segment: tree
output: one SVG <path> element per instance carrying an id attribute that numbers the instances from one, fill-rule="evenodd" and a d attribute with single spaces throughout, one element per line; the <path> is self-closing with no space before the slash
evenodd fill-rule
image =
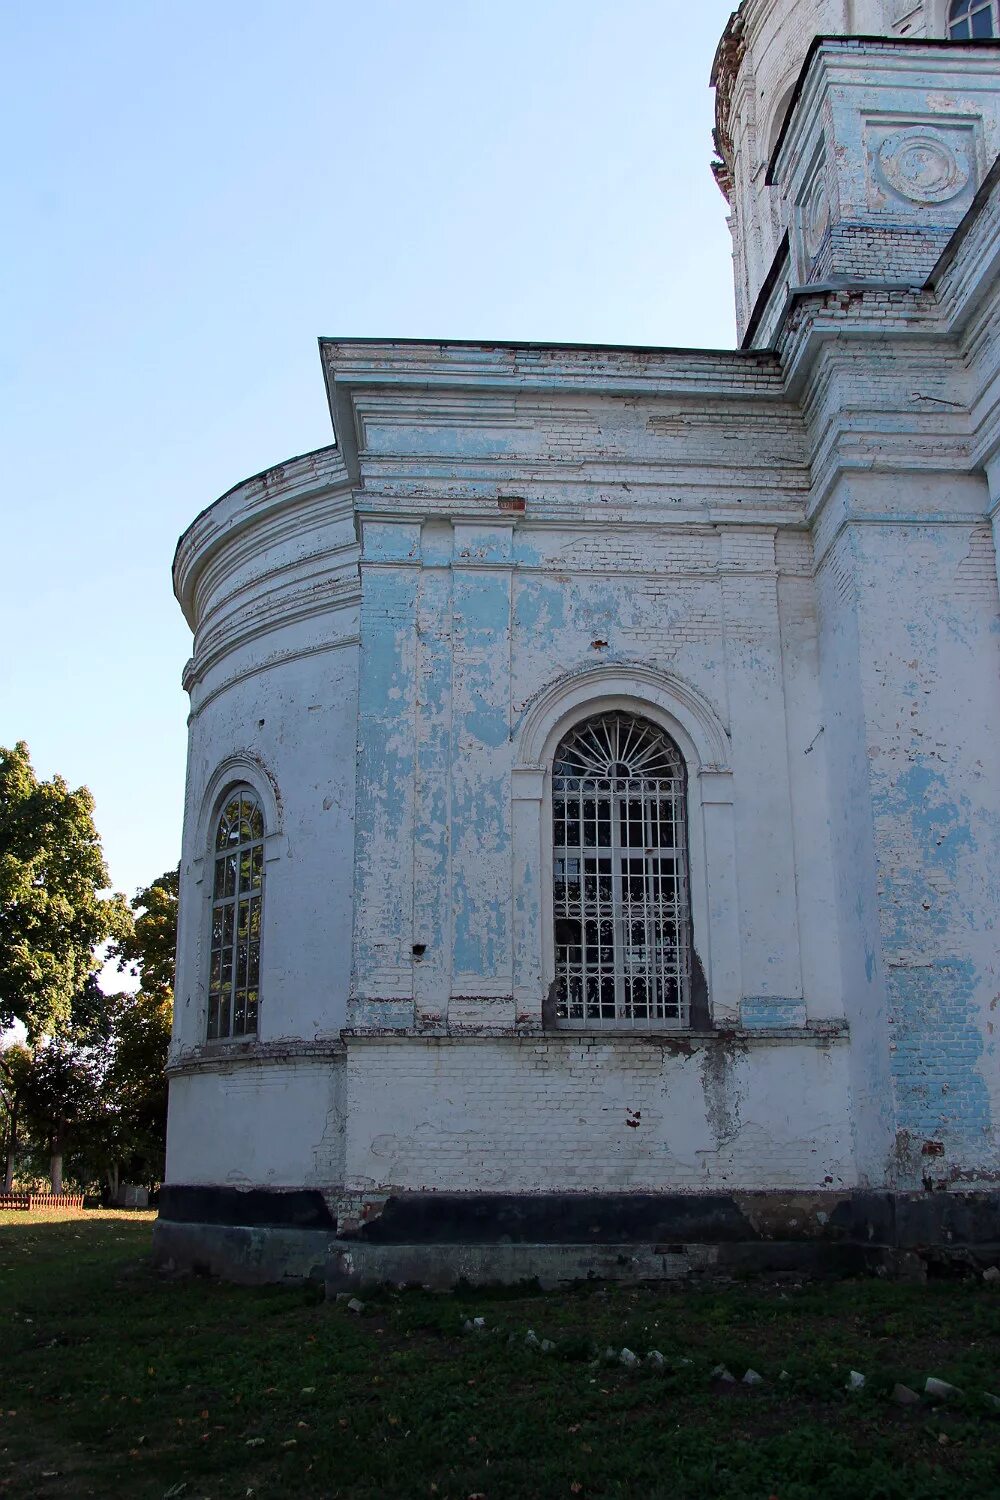
<path id="1" fill-rule="evenodd" d="M 108 874 L 93 817 L 94 801 L 86 787 L 72 791 L 60 776 L 40 782 L 32 768 L 26 743 L 20 742 L 11 750 L 0 747 L 0 1029 L 22 1021 L 32 1044 L 69 1023 L 73 1001 L 100 967 L 99 948 L 110 939 L 126 942 L 132 920 L 122 895 L 101 896 L 108 884 Z"/>
<path id="2" fill-rule="evenodd" d="M 36 1141 L 47 1149 L 50 1161 L 51 1192 L 55 1194 L 63 1192 L 63 1159 L 66 1151 L 82 1137 L 99 1112 L 100 1060 L 92 1051 L 78 1048 L 65 1039 L 49 1041 L 35 1050 L 22 1091 L 24 1114 Z"/>
<path id="3" fill-rule="evenodd" d="M 165 1147 L 167 1096 L 165 1069 L 171 1031 L 177 930 L 179 871 L 170 869 L 138 893 L 131 904 L 135 923 L 111 950 L 120 970 L 140 979 L 139 993 L 106 997 L 103 1015 L 110 1024 L 108 1060 L 102 1083 L 101 1149 L 110 1195 L 116 1198 L 122 1169 L 132 1181 L 151 1183 L 162 1178 Z"/>
<path id="4" fill-rule="evenodd" d="M 151 1184 L 162 1179 L 164 1166 L 167 1102 L 165 1067 L 172 1025 L 172 995 L 163 987 L 117 998 L 122 1002 L 116 1021 L 112 1053 L 102 1083 L 105 1173 L 111 1198 L 116 1198 L 122 1168 L 132 1182 Z"/>
<path id="5" fill-rule="evenodd" d="M 142 989 L 150 994 L 158 989 L 173 992 L 175 980 L 175 958 L 177 937 L 179 869 L 175 868 L 165 872 L 147 887 L 139 891 L 131 904 L 135 917 L 130 929 L 112 948 L 111 957 L 117 958 L 119 970 L 140 978 Z"/>
<path id="6" fill-rule="evenodd" d="M 4 1174 L 2 1191 L 7 1194 L 12 1191 L 20 1139 L 19 1133 L 25 1095 L 33 1059 L 30 1050 L 21 1043 L 13 1042 L 0 1051 L 0 1116 L 3 1126 Z"/>

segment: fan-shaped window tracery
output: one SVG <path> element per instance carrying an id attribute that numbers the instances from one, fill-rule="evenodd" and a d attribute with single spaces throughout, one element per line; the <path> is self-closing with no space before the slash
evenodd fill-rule
<path id="1" fill-rule="evenodd" d="M 561 1024 L 581 1026 L 683 1027 L 689 1023 L 691 950 L 686 814 L 686 767 L 674 742 L 652 722 L 624 712 L 608 712 L 576 725 L 559 744 L 553 764 L 554 906 L 557 1017 Z"/>
<path id="2" fill-rule="evenodd" d="M 951 0 L 948 18 L 948 34 L 951 39 L 962 40 L 994 38 L 1000 36 L 1000 0 Z"/>

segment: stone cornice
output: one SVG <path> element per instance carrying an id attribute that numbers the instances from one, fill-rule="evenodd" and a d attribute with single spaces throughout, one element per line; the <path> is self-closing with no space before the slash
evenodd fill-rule
<path id="1" fill-rule="evenodd" d="M 771 1046 L 775 1044 L 823 1046 L 849 1042 L 849 1031 L 846 1021 L 831 1020 L 808 1023 L 803 1027 L 735 1029 L 709 1031 L 675 1030 L 630 1031 L 611 1029 L 574 1029 L 507 1031 L 494 1029 L 477 1034 L 441 1031 L 388 1029 L 380 1030 L 345 1030 L 341 1034 L 348 1051 L 355 1047 L 376 1045 L 471 1046 L 501 1043 L 514 1047 L 559 1046 L 578 1047 L 582 1044 L 614 1046 L 640 1046 L 667 1051 L 693 1051 L 712 1046 L 721 1047 Z"/>
<path id="2" fill-rule="evenodd" d="M 198 626 L 196 592 L 202 573 L 219 551 L 270 517 L 309 499 L 340 491 L 345 514 L 350 514 L 351 495 L 343 455 L 338 448 L 332 446 L 299 456 L 240 483 L 227 492 L 199 515 L 178 541 L 173 564 L 174 591 L 193 631 Z"/>
<path id="3" fill-rule="evenodd" d="M 211 1072 L 227 1072 L 235 1068 L 255 1066 L 259 1067 L 304 1063 L 326 1062 L 344 1057 L 346 1050 L 343 1040 L 338 1038 L 325 1041 L 278 1040 L 270 1042 L 248 1042 L 209 1044 L 173 1055 L 168 1061 L 165 1071 L 168 1078 Z"/>
<path id="4" fill-rule="evenodd" d="M 467 392 L 554 396 L 564 394 L 640 397 L 783 401 L 784 385 L 779 362 L 771 352 L 752 351 L 674 350 L 664 348 L 375 340 L 320 339 L 320 347 L 332 417 L 346 467 L 355 483 L 360 479 L 359 451 L 363 453 L 362 394 L 392 391 L 397 402 L 412 403 L 415 394 L 426 410 L 444 393 Z"/>

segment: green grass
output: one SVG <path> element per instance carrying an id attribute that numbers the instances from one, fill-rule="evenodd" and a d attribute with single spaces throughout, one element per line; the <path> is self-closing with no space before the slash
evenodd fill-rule
<path id="1" fill-rule="evenodd" d="M 150 1215 L 89 1214 L 57 1220 L 0 1214 L 0 1497 L 439 1497 L 443 1500 L 524 1500 L 531 1496 L 640 1497 L 710 1500 L 937 1500 L 1000 1497 L 1000 1417 L 981 1400 L 982 1388 L 1000 1394 L 1000 1293 L 975 1282 L 941 1282 L 923 1288 L 872 1281 L 806 1286 L 523 1294 L 377 1294 L 360 1318 L 310 1289 L 239 1289 L 203 1279 L 161 1278 L 148 1265 Z M 592 1364 L 593 1352 L 609 1345 L 690 1358 L 694 1364 L 666 1375 Z M 896 1379 L 919 1388 L 930 1373 L 963 1387 L 967 1395 L 944 1408 L 898 1408 L 887 1395 Z M 721 1360 L 739 1377 L 749 1365 L 767 1378 L 757 1389 L 722 1387 L 708 1373 Z M 523 1346 L 528 1328 L 557 1343 L 546 1356 Z M 479 1315 L 501 1334 L 464 1335 L 463 1320 Z M 868 1384 L 860 1395 L 843 1390 L 850 1368 L 865 1372 Z"/>

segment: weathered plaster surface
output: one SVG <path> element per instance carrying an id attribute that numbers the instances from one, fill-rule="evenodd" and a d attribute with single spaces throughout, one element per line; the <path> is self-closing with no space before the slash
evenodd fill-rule
<path id="1" fill-rule="evenodd" d="M 775 1041 L 764 1047 L 755 1041 L 663 1043 L 589 1037 L 466 1042 L 372 1039 L 349 1049 L 347 1100 L 350 1122 L 347 1166 L 348 1188 L 353 1191 L 479 1190 L 508 1192 L 846 1187 L 854 1184 L 847 1083 L 847 1047 L 841 1042 Z"/>
<path id="2" fill-rule="evenodd" d="M 192 699 L 168 1164 L 173 1184 L 317 1189 L 361 1211 L 389 1193 L 944 1190 L 986 1186 L 1000 1177 L 997 911 L 1000 906 L 1000 602 L 996 537 L 1000 524 L 1000 124 L 995 51 L 892 43 L 943 36 L 942 5 L 746 0 L 721 63 L 742 327 L 788 230 L 788 244 L 745 352 L 335 340 L 320 345 L 338 443 L 246 482 L 201 515 L 179 544 L 174 581 L 196 639 L 185 679 Z M 577 720 L 612 707 L 647 715 L 672 735 L 686 762 L 693 941 L 708 997 L 697 1031 L 651 1036 L 560 1032 L 552 1019 L 551 762 L 561 735 Z M 267 822 L 260 1036 L 234 1050 L 204 1046 L 211 827 L 225 790 L 246 781 L 259 792 Z M 890 121 L 953 143 L 969 171 L 952 193 L 889 203 L 881 132 Z M 817 28 L 835 39 L 814 52 L 780 145 L 791 95 Z M 847 28 L 877 39 L 845 47 Z"/>

